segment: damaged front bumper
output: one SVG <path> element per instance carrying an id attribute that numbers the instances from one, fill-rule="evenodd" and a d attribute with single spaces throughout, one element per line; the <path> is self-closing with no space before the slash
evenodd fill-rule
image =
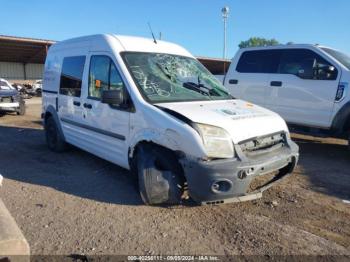
<path id="1" fill-rule="evenodd" d="M 183 168 L 188 185 L 189 193 L 192 199 L 201 204 L 218 204 L 247 201 L 262 197 L 262 192 L 269 188 L 275 183 L 281 180 L 292 173 L 297 164 L 299 155 L 298 150 L 298 146 L 288 138 L 285 145 L 273 150 L 268 150 L 259 155 L 247 157 L 237 145 L 236 147 L 237 157 L 230 159 L 222 159 L 209 161 L 194 159 L 190 159 L 185 157 L 180 160 Z"/>

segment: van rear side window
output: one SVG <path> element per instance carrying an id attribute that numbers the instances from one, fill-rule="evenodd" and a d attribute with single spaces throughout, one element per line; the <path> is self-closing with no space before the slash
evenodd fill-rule
<path id="1" fill-rule="evenodd" d="M 242 73 L 275 73 L 277 72 L 281 51 L 279 50 L 261 50 L 257 51 L 245 51 L 241 56 L 236 68 L 236 71 Z"/>
<path id="2" fill-rule="evenodd" d="M 72 57 L 65 57 L 63 61 L 61 76 L 60 83 L 60 94 L 71 96 L 80 97 L 81 91 L 82 79 L 84 68 L 85 61 L 86 57 L 84 56 L 76 56 Z"/>

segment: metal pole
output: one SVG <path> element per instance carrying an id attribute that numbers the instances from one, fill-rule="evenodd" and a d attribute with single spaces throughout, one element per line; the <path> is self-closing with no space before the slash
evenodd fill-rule
<path id="1" fill-rule="evenodd" d="M 223 55 L 223 59 L 226 59 L 227 57 L 227 19 L 229 15 L 229 7 L 226 6 L 222 8 L 222 11 L 221 9 L 224 25 L 224 42 Z"/>
<path id="2" fill-rule="evenodd" d="M 223 59 L 226 59 L 227 55 L 226 39 L 227 39 L 227 17 L 224 17 L 224 44 L 223 55 Z"/>

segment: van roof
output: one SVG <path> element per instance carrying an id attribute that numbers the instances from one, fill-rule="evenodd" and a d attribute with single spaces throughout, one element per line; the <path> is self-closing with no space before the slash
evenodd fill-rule
<path id="1" fill-rule="evenodd" d="M 55 49 L 61 49 L 68 46 L 78 46 L 83 44 L 92 47 L 99 48 L 104 47 L 108 49 L 108 47 L 118 52 L 126 51 L 143 52 L 167 53 L 185 56 L 193 57 L 187 50 L 180 46 L 176 44 L 160 40 L 155 41 L 158 43 L 155 43 L 153 39 L 141 37 L 120 35 L 108 34 L 98 34 L 96 35 L 92 35 L 79 37 L 61 41 L 55 44 L 50 48 Z"/>

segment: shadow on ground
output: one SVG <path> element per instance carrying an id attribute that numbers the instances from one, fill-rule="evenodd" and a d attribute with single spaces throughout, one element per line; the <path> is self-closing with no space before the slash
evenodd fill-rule
<path id="1" fill-rule="evenodd" d="M 19 181 L 31 184 L 49 187 L 62 192 L 80 197 L 108 203 L 127 205 L 141 205 L 142 201 L 136 188 L 136 181 L 128 171 L 97 157 L 76 148 L 72 148 L 66 153 L 55 153 L 48 150 L 45 143 L 43 130 L 36 129 L 9 127 L 0 126 L 0 147 L 1 151 L 0 164 L 0 172 L 5 178 Z"/>
<path id="2" fill-rule="evenodd" d="M 350 152 L 346 145 L 325 143 L 320 139 L 319 141 L 296 138 L 298 139 L 292 139 L 300 146 L 300 159 L 299 164 L 303 170 L 303 175 L 307 176 L 313 190 L 339 198 L 344 199 L 350 199 Z"/>
<path id="3" fill-rule="evenodd" d="M 108 162 L 76 148 L 72 148 L 66 153 L 56 153 L 49 151 L 44 140 L 44 134 L 41 129 L 21 128 L 0 126 L 0 148 L 1 152 L 0 163 L 0 173 L 6 178 L 31 184 L 49 187 L 65 193 L 102 202 L 126 205 L 138 205 L 143 204 L 136 186 L 136 181 L 128 171 Z M 293 140 L 300 146 L 300 159 L 299 164 L 304 171 L 302 175 L 307 177 L 313 190 L 343 199 L 350 199 L 350 153 L 344 145 L 322 143 L 318 141 L 297 138 Z"/>

